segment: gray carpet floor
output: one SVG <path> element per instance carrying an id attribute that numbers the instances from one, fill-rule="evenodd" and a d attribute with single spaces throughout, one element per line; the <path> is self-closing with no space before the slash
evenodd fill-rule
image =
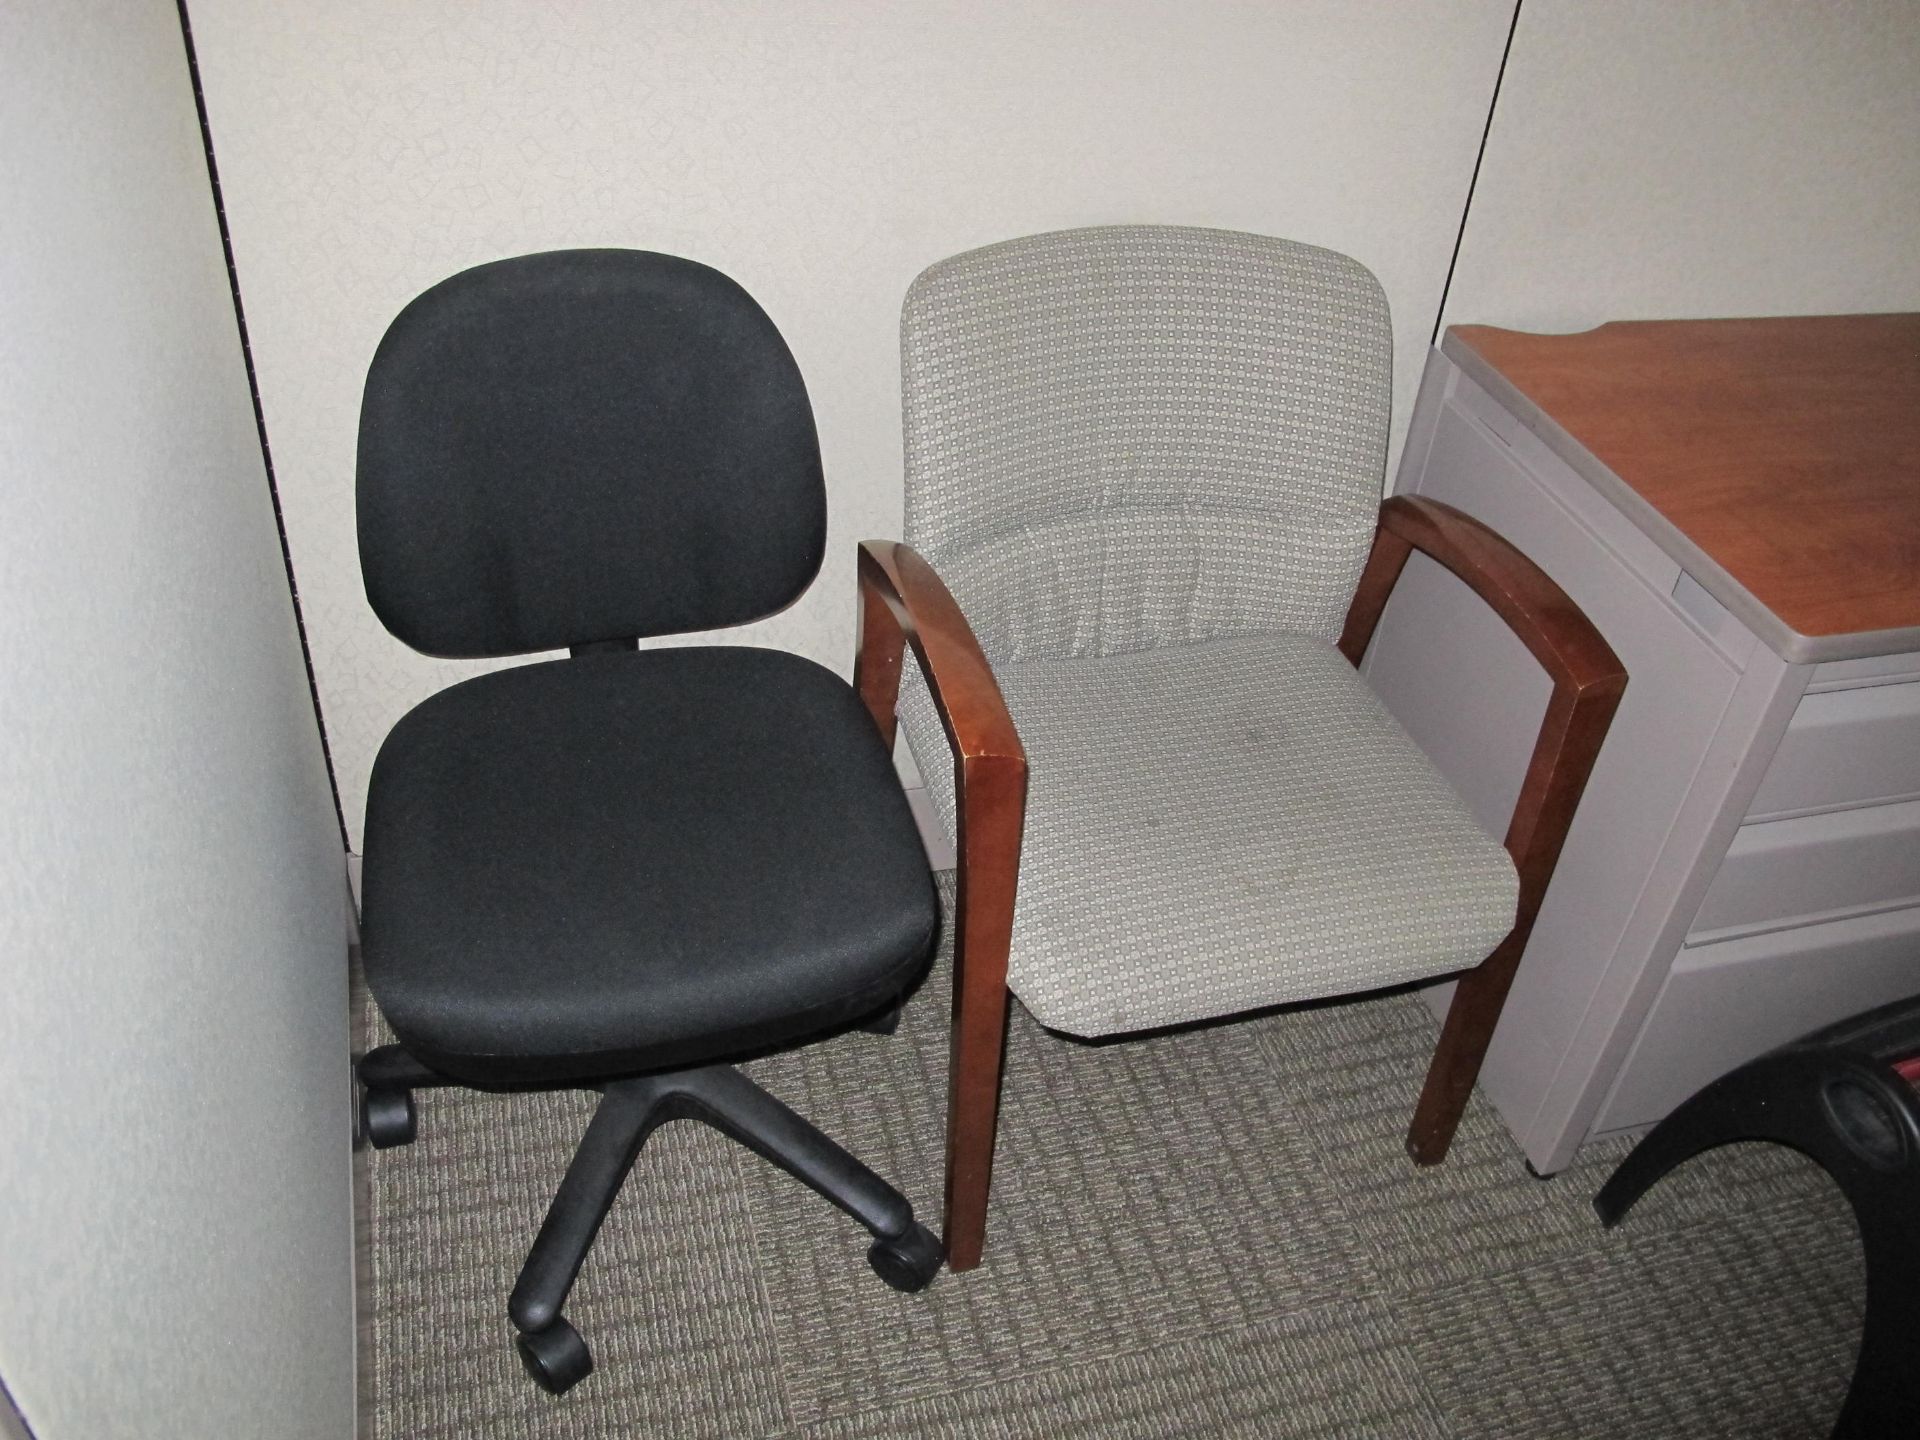
<path id="1" fill-rule="evenodd" d="M 371 1156 L 372 1411 L 380 1440 L 483 1437 L 1363 1437 L 1800 1437 L 1826 1434 L 1850 1376 L 1864 1299 L 1857 1241 L 1844 1201 L 1812 1162 L 1774 1146 L 1735 1146 L 1700 1158 L 1654 1191 L 1616 1232 L 1601 1231 L 1588 1202 L 1626 1146 L 1602 1143 L 1552 1181 L 1533 1180 L 1491 1109 L 1477 1096 L 1447 1164 L 1417 1171 L 1400 1144 L 1436 1028 L 1418 999 L 1405 995 L 1278 1011 L 1242 1022 L 1096 1048 L 1046 1034 L 1015 1005 L 986 1264 L 910 1297 L 888 1290 L 867 1268 L 860 1229 L 770 1166 L 697 1124 L 673 1123 L 651 1138 L 575 1289 L 568 1313 L 595 1351 L 597 1371 L 564 1399 L 545 1397 L 519 1371 L 504 1307 L 519 1265 L 590 1113 L 592 1095 L 499 1096 L 423 1091 L 419 1143 Z M 750 1067 L 754 1076 L 901 1187 L 937 1230 L 948 986 L 944 956 L 892 1038 L 855 1033 Z"/>

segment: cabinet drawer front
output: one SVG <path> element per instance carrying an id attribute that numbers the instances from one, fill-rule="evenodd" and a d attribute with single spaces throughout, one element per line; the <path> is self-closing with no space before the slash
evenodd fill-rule
<path id="1" fill-rule="evenodd" d="M 1884 1003 L 1920 994 L 1920 909 L 1908 909 L 1683 949 L 1592 1129 L 1601 1133 L 1655 1122 L 1707 1083 L 1748 1060 L 1822 1026 Z"/>
<path id="2" fill-rule="evenodd" d="M 1688 945 L 1726 938 L 1728 930 L 1772 928 L 1803 918 L 1920 904 L 1920 801 L 1866 807 L 1746 825 L 1738 832 L 1700 908 Z"/>
<path id="3" fill-rule="evenodd" d="M 1828 691 L 1804 696 L 1747 814 L 1753 819 L 1920 795 L 1920 684 L 1904 683 Z"/>

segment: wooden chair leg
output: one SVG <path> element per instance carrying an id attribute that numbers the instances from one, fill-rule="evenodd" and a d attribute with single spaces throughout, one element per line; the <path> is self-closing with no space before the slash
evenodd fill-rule
<path id="1" fill-rule="evenodd" d="M 1009 1009 L 1006 980 L 1024 815 L 1026 776 L 1024 758 L 1012 763 L 988 763 L 998 757 L 962 760 L 956 943 L 950 1058 L 944 1241 L 950 1269 L 963 1272 L 979 1265 L 983 1251 Z"/>
<path id="2" fill-rule="evenodd" d="M 1009 997 L 1002 981 L 996 1001 L 986 984 L 956 989 L 953 1032 L 951 1042 L 944 1241 L 949 1267 L 956 1272 L 977 1268 L 982 1258 L 996 1136 Z"/>
<path id="3" fill-rule="evenodd" d="M 1586 785 L 1627 683 L 1626 671 L 1604 638 L 1554 580 L 1479 520 L 1425 497 L 1394 496 L 1383 502 L 1372 552 L 1351 604 L 1338 649 L 1354 665 L 1359 665 L 1412 548 L 1419 550 L 1451 571 L 1491 607 L 1545 671 L 1553 686 L 1504 841 L 1520 878 L 1514 930 L 1491 956 L 1461 978 L 1408 1135 L 1408 1150 L 1421 1165 L 1443 1160 L 1485 1057 L 1519 961 Z"/>
<path id="4" fill-rule="evenodd" d="M 1516 931 L 1484 961 L 1460 978 L 1426 1077 L 1406 1140 L 1409 1155 L 1420 1165 L 1433 1165 L 1444 1161 L 1499 1021 L 1527 936 Z"/>
<path id="5" fill-rule="evenodd" d="M 861 633 L 854 683 L 886 744 L 893 742 L 903 640 L 911 642 L 955 756 L 955 793 L 959 810 L 958 881 L 945 1192 L 945 1246 L 951 1270 L 976 1268 L 983 1251 L 1009 1002 L 1006 980 L 1028 779 L 1026 756 L 990 666 L 953 598 L 932 568 L 906 545 L 867 541 L 860 546 Z"/>

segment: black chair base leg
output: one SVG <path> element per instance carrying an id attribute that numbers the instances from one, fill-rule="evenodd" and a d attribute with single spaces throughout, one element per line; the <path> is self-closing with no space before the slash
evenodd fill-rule
<path id="1" fill-rule="evenodd" d="M 900 1022 L 904 1008 L 904 1001 L 895 1004 L 870 1016 L 856 1027 L 864 1032 L 884 1036 L 890 1036 L 896 1032 Z"/>
<path id="2" fill-rule="evenodd" d="M 933 1281 L 946 1257 L 938 1239 L 915 1220 L 910 1203 L 900 1193 L 826 1135 L 731 1067 L 711 1067 L 674 1076 L 688 1114 L 721 1130 L 798 1179 L 867 1228 L 876 1237 L 867 1259 L 884 1283 L 902 1292 L 920 1291 Z"/>
<path id="3" fill-rule="evenodd" d="M 800 1116 L 731 1067 L 717 1066 L 608 1083 L 524 1264 L 509 1302 L 509 1316 L 519 1333 L 520 1355 L 532 1377 L 551 1393 L 561 1394 L 593 1370 L 590 1350 L 561 1313 L 586 1256 L 649 1134 L 672 1119 L 693 1119 L 712 1126 L 787 1171 L 861 1223 L 876 1237 L 868 1259 L 882 1279 L 898 1290 L 920 1290 L 933 1280 L 944 1258 L 937 1239 L 915 1220 L 909 1202 L 875 1173 Z"/>
<path id="4" fill-rule="evenodd" d="M 556 1193 L 509 1299 L 509 1314 L 515 1327 L 526 1335 L 544 1331 L 561 1319 L 561 1309 L 588 1251 L 649 1133 L 671 1116 L 664 1114 L 664 1081 L 654 1076 L 608 1084 Z"/>
<path id="5" fill-rule="evenodd" d="M 1735 1140 L 1752 1125 L 1737 1097 L 1711 1085 L 1690 1098 L 1640 1139 L 1598 1192 L 1591 1204 L 1603 1225 L 1610 1228 L 1620 1223 L 1638 1200 L 1668 1174 L 1701 1152 Z"/>
<path id="6" fill-rule="evenodd" d="M 878 1236 L 900 1235 L 912 1222 L 911 1206 L 900 1193 L 816 1127 L 732 1067 L 713 1066 L 671 1075 L 676 1113 L 709 1124 L 797 1178 Z"/>
<path id="7" fill-rule="evenodd" d="M 1698 1153 L 1738 1140 L 1773 1141 L 1799 1150 L 1827 1170 L 1849 1203 L 1859 1231 L 1866 1269 L 1866 1312 L 1856 1369 L 1833 1434 L 1836 1440 L 1920 1434 L 1920 1224 L 1920 1093 L 1890 1061 L 1920 1055 L 1920 1001 L 1909 1001 L 1844 1023 L 1750 1062 L 1700 1091 L 1652 1129 L 1604 1185 L 1593 1203 L 1603 1223 L 1612 1227 L 1663 1176 Z"/>

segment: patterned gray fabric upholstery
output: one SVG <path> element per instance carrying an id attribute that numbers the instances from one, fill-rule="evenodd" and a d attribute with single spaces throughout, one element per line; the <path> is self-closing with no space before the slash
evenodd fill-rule
<path id="1" fill-rule="evenodd" d="M 1187 227 L 1125 226 L 1063 232 L 1007 242 L 939 262 L 913 283 L 902 314 L 908 540 L 937 566 L 995 661 L 1113 653 L 1262 630 L 1336 636 L 1371 540 L 1380 497 L 1389 409 L 1391 335 L 1384 297 L 1374 276 L 1349 258 L 1288 241 Z"/>
<path id="2" fill-rule="evenodd" d="M 1187 227 L 1125 226 L 1058 232 L 987 247 L 935 264 L 909 289 L 902 320 L 908 539 L 953 589 L 995 669 L 1029 754 L 1031 781 L 1009 984 L 1043 1023 L 1085 1036 L 1145 1028 L 1445 973 L 1479 962 L 1512 925 L 1517 885 L 1511 865 L 1329 643 L 1337 636 L 1372 539 L 1380 500 L 1390 391 L 1391 334 L 1384 297 L 1372 274 L 1348 257 L 1283 240 Z M 951 757 L 924 682 L 909 657 L 900 700 L 901 725 L 951 834 L 954 827 Z"/>
<path id="3" fill-rule="evenodd" d="M 1030 759 L 1030 794 L 1008 982 L 1042 1024 L 1087 1037 L 1188 1021 L 1293 1000 L 1363 990 L 1444 974 L 1479 963 L 1513 925 L 1518 880 L 1506 851 L 1488 836 L 1340 653 L 1318 637 L 1262 634 L 1117 656 L 1019 662 L 996 671 Z M 908 692 L 901 718 L 949 832 L 955 823 L 951 764 L 924 684 Z"/>

